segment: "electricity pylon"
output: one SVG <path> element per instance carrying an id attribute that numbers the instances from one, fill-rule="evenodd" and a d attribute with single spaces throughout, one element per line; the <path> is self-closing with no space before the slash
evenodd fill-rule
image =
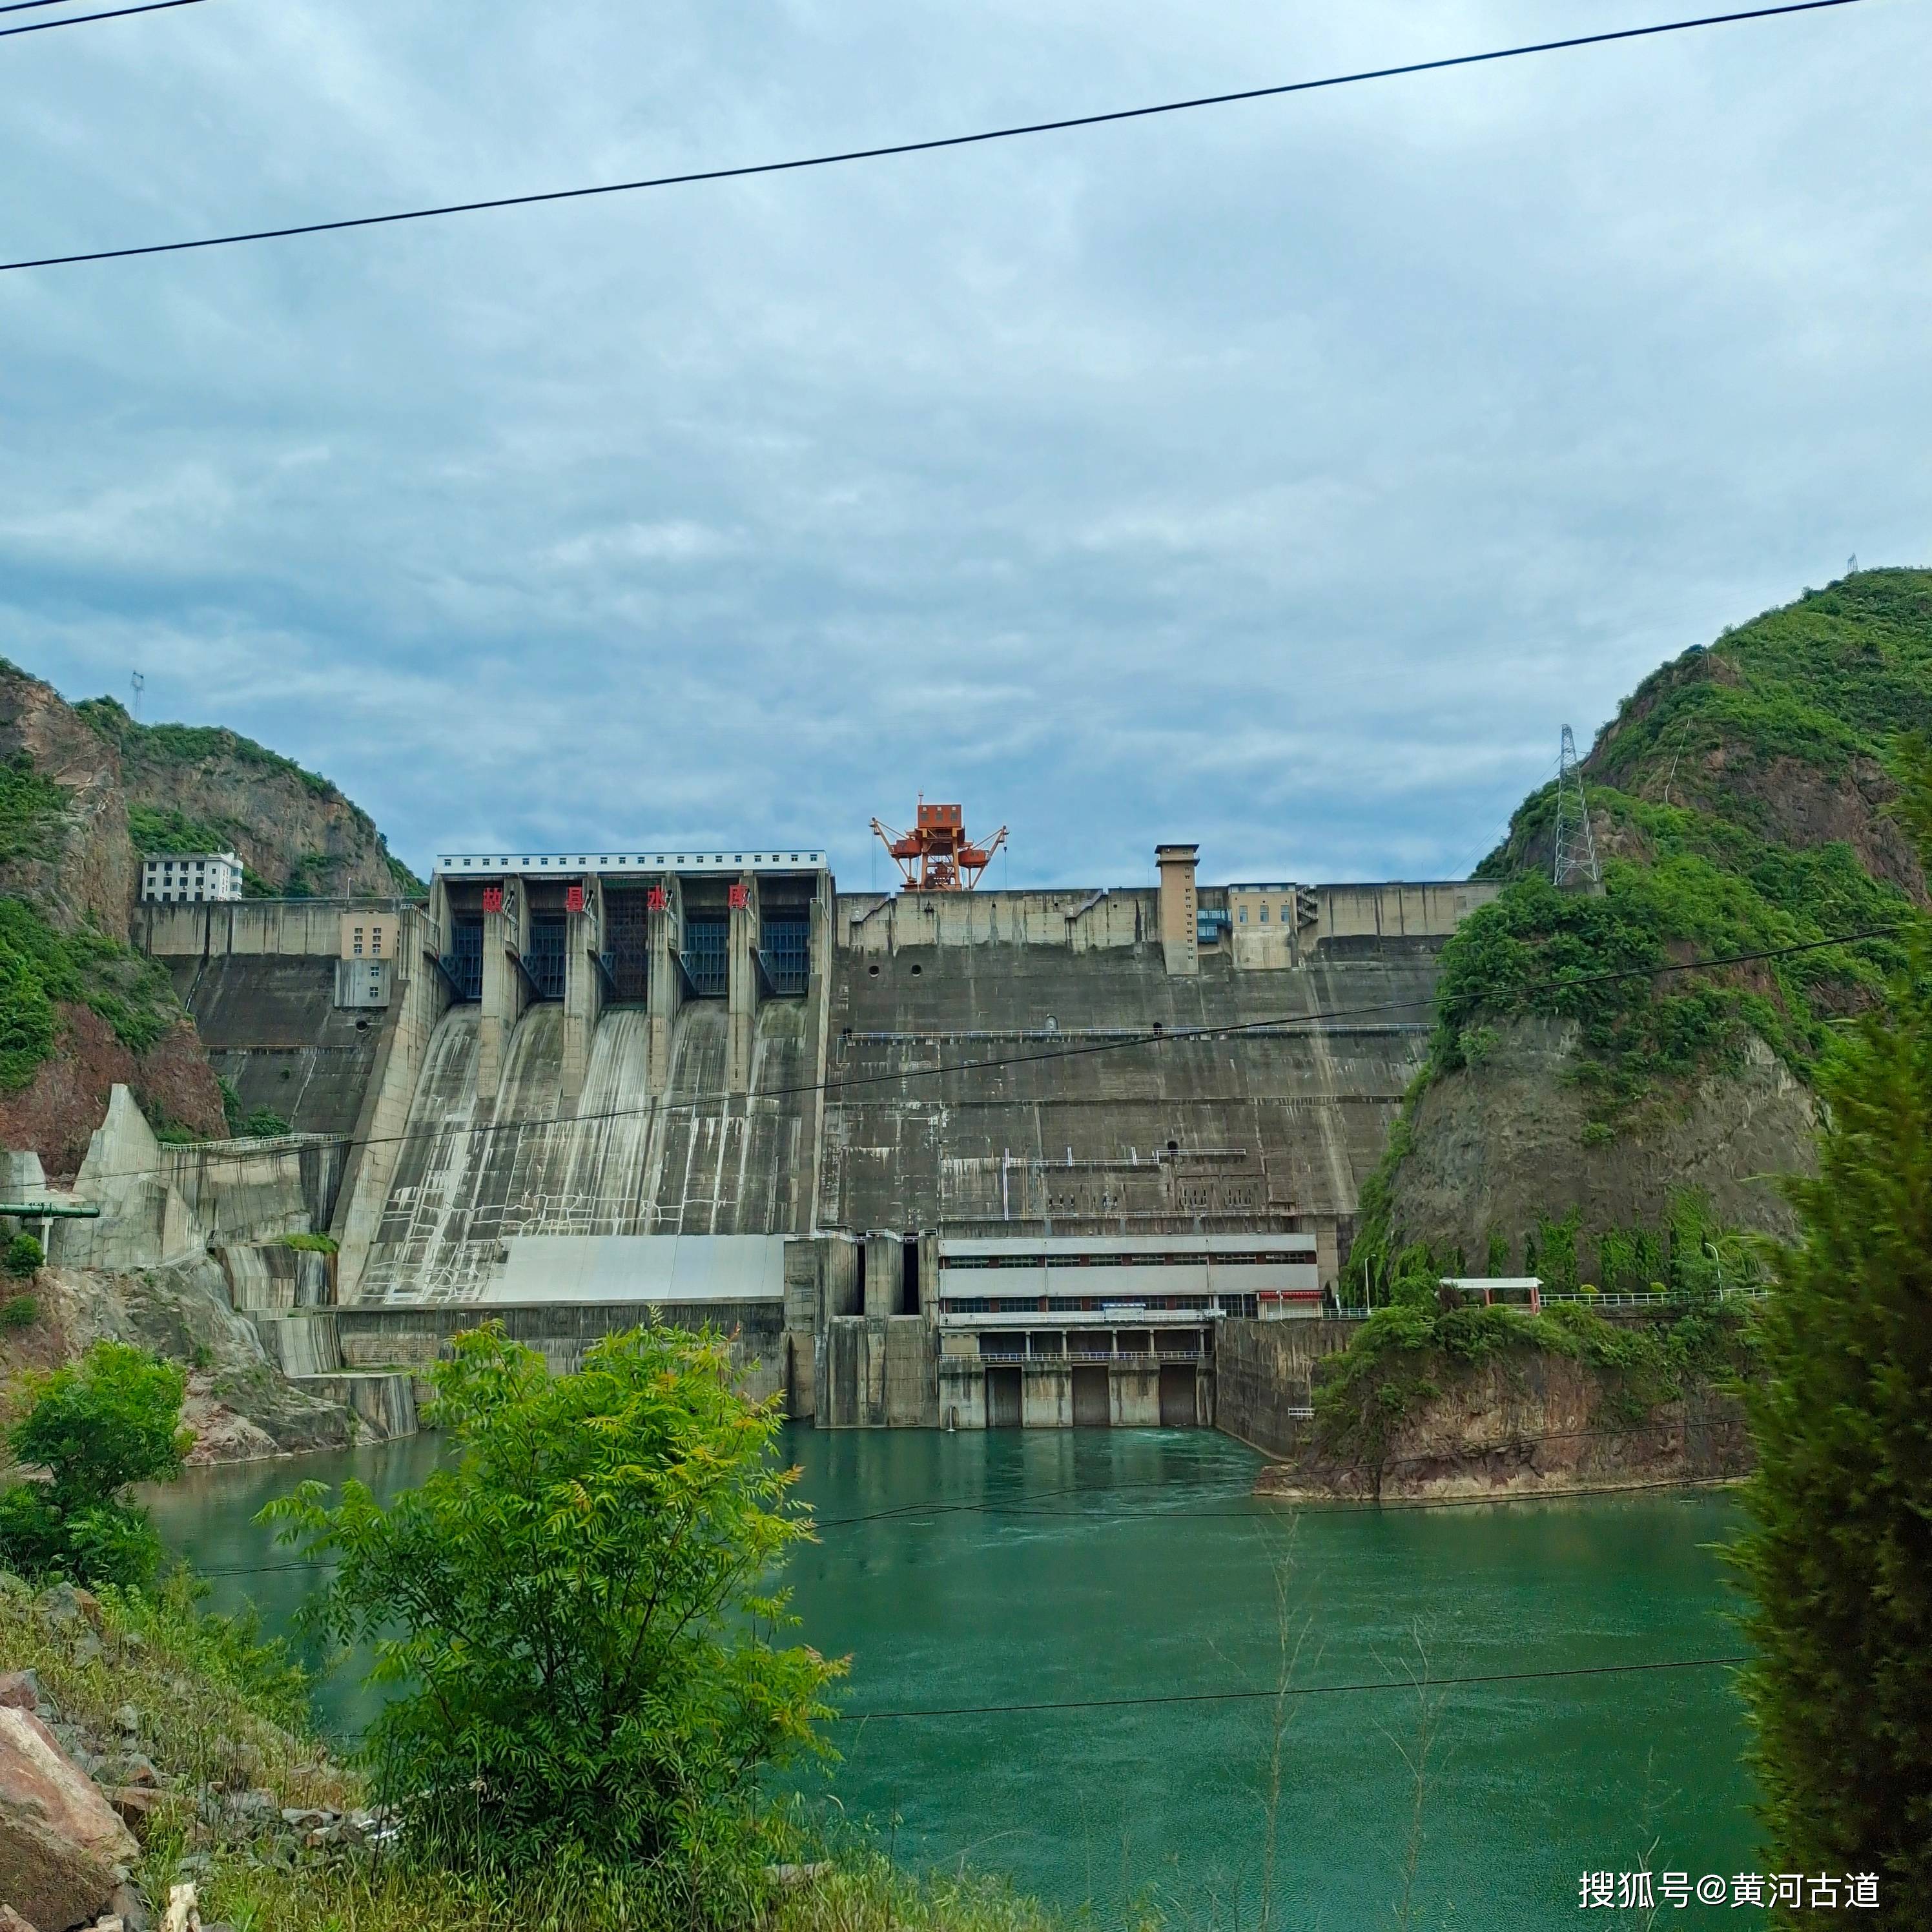
<path id="1" fill-rule="evenodd" d="M 1601 876 L 1571 727 L 1565 723 L 1562 730 L 1554 839 L 1553 882 L 1558 890 L 1580 884 L 1594 894 L 1602 892 Z"/>

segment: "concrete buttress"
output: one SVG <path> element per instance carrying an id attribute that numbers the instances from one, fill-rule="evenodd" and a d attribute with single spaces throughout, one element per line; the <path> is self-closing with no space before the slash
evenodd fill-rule
<path id="1" fill-rule="evenodd" d="M 649 979 L 649 1034 L 646 1054 L 649 1095 L 652 1100 L 661 1099 L 668 1091 L 670 1079 L 674 1024 L 684 998 L 685 982 L 680 956 L 683 944 L 682 896 L 677 878 L 669 874 L 657 882 L 664 903 L 653 906 L 648 916 Z"/>
<path id="2" fill-rule="evenodd" d="M 735 1096 L 750 1091 L 754 1030 L 760 999 L 759 946 L 760 914 L 758 884 L 755 874 L 746 873 L 733 892 L 729 913 L 728 993 L 728 1090 Z"/>

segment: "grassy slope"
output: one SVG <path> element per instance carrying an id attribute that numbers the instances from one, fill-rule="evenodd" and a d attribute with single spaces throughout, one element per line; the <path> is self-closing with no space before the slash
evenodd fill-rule
<path id="1" fill-rule="evenodd" d="M 268 1789 L 281 1806 L 351 1808 L 362 1801 L 361 1784 L 306 1730 L 304 1685 L 245 1625 L 198 1616 L 189 1593 L 164 1587 L 156 1601 L 107 1595 L 98 1610 L 98 1630 L 81 1617 L 58 1622 L 43 1602 L 11 1579 L 0 1582 L 0 1669 L 33 1668 L 63 1718 L 106 1738 L 119 1736 L 116 1713 L 130 1704 L 139 1714 L 138 1743 L 170 1789 L 150 1827 L 140 1880 L 150 1900 L 164 1900 L 191 1852 L 212 1858 L 212 1870 L 188 1872 L 200 1887 L 202 1917 L 266 1932 L 590 1932 L 639 1923 L 587 1895 L 584 1884 L 515 1890 L 406 1866 L 364 1852 L 304 1856 L 292 1870 L 257 1862 L 245 1843 L 207 1847 L 196 1829 L 197 1787 Z M 1057 1921 L 997 1882 L 955 1874 L 914 1882 L 874 1855 L 842 1858 L 778 1898 L 758 1932 L 1050 1932 Z"/>
<path id="2" fill-rule="evenodd" d="M 1586 1089 L 1594 1134 L 1640 1133 L 1644 1109 L 1736 1061 L 1754 1031 L 1807 1078 L 1836 1018 L 1868 1004 L 1904 956 L 1895 940 L 1864 941 L 1693 976 L 1652 976 L 1661 968 L 1693 958 L 1767 951 L 1911 920 L 1922 881 L 1874 802 L 1900 733 L 1932 732 L 1932 572 L 1875 570 L 1770 612 L 1653 673 L 1600 735 L 1584 769 L 1606 888 L 1602 897 L 1555 890 L 1545 877 L 1556 800 L 1553 783 L 1531 796 L 1514 817 L 1509 838 L 1478 870 L 1510 882 L 1498 902 L 1470 917 L 1444 949 L 1432 1054 L 1414 1094 L 1481 1057 L 1498 1025 L 1524 1010 L 1568 1018 L 1580 1029 L 1576 1076 Z M 1390 1175 L 1412 1144 L 1406 1113 L 1382 1169 L 1364 1190 L 1362 1240 L 1371 1262 L 1391 1262 L 1402 1238 L 1388 1219 Z M 1793 798 L 1810 798 L 1850 836 L 1799 843 L 1785 808 Z M 1552 983 L 1619 973 L 1586 986 Z"/>

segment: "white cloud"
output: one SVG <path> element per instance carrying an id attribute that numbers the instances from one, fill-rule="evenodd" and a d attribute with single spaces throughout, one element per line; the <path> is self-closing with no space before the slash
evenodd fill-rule
<path id="1" fill-rule="evenodd" d="M 1932 492 L 1922 334 L 1932 272 L 1916 230 L 1932 175 L 1908 10 L 1867 8 L 884 164 L 0 279 L 0 647 L 79 695 L 148 671 L 149 712 L 231 723 L 339 779 L 417 863 L 450 840 L 736 835 L 818 838 L 862 884 L 870 815 L 903 816 L 920 788 L 1016 828 L 1012 880 L 1144 877 L 1157 837 L 1199 837 L 1209 872 L 1421 873 L 1467 864 L 1551 759 L 1562 722 L 1586 735 L 1654 662 L 1862 556 L 1924 557 Z M 974 10 L 818 3 L 472 9 L 458 36 L 430 0 L 284 0 L 274 9 L 195 10 L 15 42 L 0 152 L 10 255 L 795 154 L 1537 38 L 1548 15 L 1528 0 L 1199 7 L 1000 0 Z M 1576 29 L 1626 22 L 1616 0 L 1576 0 Z"/>

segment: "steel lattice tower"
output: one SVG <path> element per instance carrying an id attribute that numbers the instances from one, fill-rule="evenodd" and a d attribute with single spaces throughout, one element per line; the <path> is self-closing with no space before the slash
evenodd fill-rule
<path id="1" fill-rule="evenodd" d="M 1581 884 L 1592 892 L 1601 891 L 1600 874 L 1571 726 L 1565 723 L 1562 731 L 1554 840 L 1553 882 L 1558 889 Z"/>

